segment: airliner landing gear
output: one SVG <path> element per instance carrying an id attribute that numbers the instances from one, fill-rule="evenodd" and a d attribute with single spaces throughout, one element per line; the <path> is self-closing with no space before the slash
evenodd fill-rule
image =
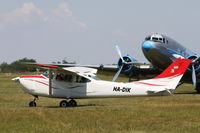
<path id="1" fill-rule="evenodd" d="M 61 106 L 59 107 L 76 107 L 77 106 L 77 102 L 75 100 L 71 99 L 69 102 L 66 100 L 62 100 L 59 105 Z"/>
<path id="2" fill-rule="evenodd" d="M 197 94 L 200 94 L 200 82 L 197 82 L 196 85 L 196 89 L 195 87 Z"/>
<path id="3" fill-rule="evenodd" d="M 196 77 L 196 86 L 195 91 L 196 89 L 197 94 L 200 94 L 200 73 L 198 73 Z"/>
<path id="4" fill-rule="evenodd" d="M 34 100 L 29 103 L 29 107 L 36 107 L 37 105 L 35 101 L 38 99 L 38 96 L 35 96 Z"/>

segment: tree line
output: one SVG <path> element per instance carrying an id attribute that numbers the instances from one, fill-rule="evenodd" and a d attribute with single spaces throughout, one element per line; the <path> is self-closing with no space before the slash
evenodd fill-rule
<path id="1" fill-rule="evenodd" d="M 13 63 L 8 64 L 7 62 L 4 62 L 0 64 L 0 72 L 3 73 L 10 73 L 25 72 L 36 72 L 38 70 L 36 66 L 32 65 L 29 64 L 37 64 L 37 61 L 35 59 L 23 58 L 18 60 L 11 62 Z M 70 61 L 72 62 L 66 61 L 65 59 L 61 61 L 55 61 L 51 63 L 54 64 L 76 64 L 76 62 L 74 61 Z"/>
<path id="2" fill-rule="evenodd" d="M 25 63 L 37 63 L 35 59 L 22 58 L 24 59 L 20 59 L 13 62 L 9 64 L 6 62 L 1 63 L 0 66 L 0 72 L 5 73 L 9 73 L 24 72 L 36 72 L 36 67 L 31 66 Z"/>

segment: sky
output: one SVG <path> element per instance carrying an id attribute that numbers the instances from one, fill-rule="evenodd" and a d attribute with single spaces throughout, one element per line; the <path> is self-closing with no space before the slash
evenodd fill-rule
<path id="1" fill-rule="evenodd" d="M 142 52 L 141 45 L 147 35 L 154 33 L 162 33 L 169 36 L 191 50 L 200 54 L 200 7 L 199 9 L 200 1 L 198 0 L 146 0 L 5 0 L 0 0 L 0 63 L 5 62 L 11 63 L 11 62 L 25 57 L 35 59 L 41 63 L 50 63 L 54 61 L 60 61 L 64 59 L 68 61 L 75 61 L 81 64 L 109 64 L 116 63 L 119 58 L 113 44 L 119 45 L 123 55 L 128 54 L 141 62 L 148 62 L 145 58 Z"/>

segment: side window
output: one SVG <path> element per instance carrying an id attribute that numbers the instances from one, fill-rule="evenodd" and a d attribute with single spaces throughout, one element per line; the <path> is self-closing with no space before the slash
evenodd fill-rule
<path id="1" fill-rule="evenodd" d="M 56 75 L 56 80 L 59 81 L 63 81 L 63 75 L 59 73 Z"/>
<path id="2" fill-rule="evenodd" d="M 56 76 L 56 80 L 59 81 L 68 82 L 72 82 L 72 75 L 60 73 L 59 72 Z"/>
<path id="3" fill-rule="evenodd" d="M 67 82 L 72 82 L 72 75 L 65 74 L 63 80 Z"/>
<path id="4" fill-rule="evenodd" d="M 84 77 L 78 76 L 76 76 L 76 82 L 79 83 L 85 83 L 90 82 L 90 80 Z"/>

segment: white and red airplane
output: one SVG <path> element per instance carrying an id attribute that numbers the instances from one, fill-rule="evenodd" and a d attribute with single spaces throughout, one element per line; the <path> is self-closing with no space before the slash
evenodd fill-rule
<path id="1" fill-rule="evenodd" d="M 96 77 L 97 69 L 82 67 L 69 67 L 63 68 L 55 66 L 49 65 L 43 65 L 39 64 L 38 66 L 47 68 L 49 71 L 40 75 L 33 75 L 23 76 L 12 79 L 12 80 L 19 81 L 23 87 L 24 91 L 34 96 L 34 100 L 29 103 L 29 107 L 36 107 L 36 99 L 40 96 L 55 98 L 60 98 L 67 99 L 60 102 L 60 107 L 77 106 L 77 102 L 73 99 L 89 98 L 112 97 L 138 96 L 149 96 L 168 95 L 173 94 L 180 80 L 191 62 L 191 60 L 178 58 L 166 69 L 162 73 L 156 77 L 152 79 L 133 82 L 125 83 L 106 81 L 101 80 Z"/>

